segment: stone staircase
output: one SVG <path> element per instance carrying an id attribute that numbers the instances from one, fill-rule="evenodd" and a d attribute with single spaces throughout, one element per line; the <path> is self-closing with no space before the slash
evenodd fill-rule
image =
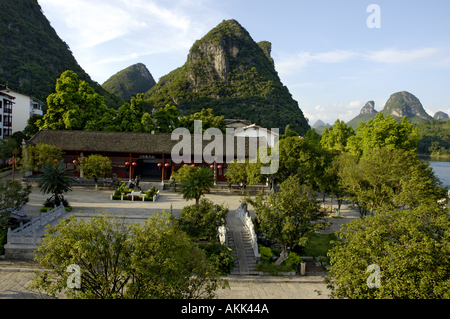
<path id="1" fill-rule="evenodd" d="M 231 272 L 232 275 L 247 275 L 260 274 L 255 270 L 256 266 L 256 259 L 252 247 L 249 234 L 246 228 L 242 225 L 241 227 L 235 225 L 232 227 L 227 227 L 227 234 L 228 246 L 233 250 L 231 254 L 238 259 L 235 260 L 235 265 Z"/>

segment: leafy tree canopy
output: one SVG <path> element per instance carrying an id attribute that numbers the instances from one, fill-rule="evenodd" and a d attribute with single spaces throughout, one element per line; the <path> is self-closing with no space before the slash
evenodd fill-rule
<path id="1" fill-rule="evenodd" d="M 0 180 L 0 228 L 6 229 L 9 225 L 9 221 L 11 217 L 11 213 L 18 212 L 29 200 L 29 196 L 32 191 L 32 187 L 29 183 L 24 186 L 19 182 L 8 180 Z"/>
<path id="2" fill-rule="evenodd" d="M 37 120 L 37 125 L 42 129 L 93 130 L 100 130 L 99 124 L 104 114 L 108 109 L 104 102 L 104 98 L 98 94 L 84 81 L 80 81 L 76 73 L 69 70 L 62 73 L 56 82 L 56 92 L 47 96 L 47 101 L 48 109 L 42 120 Z"/>
<path id="3" fill-rule="evenodd" d="M 25 148 L 21 162 L 21 171 L 24 172 L 32 170 L 33 171 L 38 171 L 42 165 L 54 163 L 55 160 L 61 160 L 63 153 L 60 148 L 50 145 L 40 143 L 35 146 L 30 145 Z"/>
<path id="4" fill-rule="evenodd" d="M 376 148 L 400 149 L 412 152 L 416 152 L 419 139 L 419 135 L 417 130 L 409 120 L 404 116 L 399 124 L 392 116 L 384 117 L 383 113 L 379 112 L 376 116 L 367 123 L 361 122 L 357 130 L 357 135 L 349 137 L 347 143 L 347 150 L 359 158 L 363 154 L 369 150 Z"/>
<path id="5" fill-rule="evenodd" d="M 409 210 L 384 209 L 374 216 L 370 216 L 364 219 L 356 219 L 342 226 L 337 233 L 339 240 L 334 242 L 334 246 L 328 253 L 331 265 L 326 280 L 334 298 L 366 299 L 450 299 L 450 221 L 448 217 L 448 209 L 443 210 L 439 208 L 422 205 Z M 369 288 L 367 282 L 371 273 L 366 272 L 369 265 L 378 265 L 380 269 L 380 288 Z"/>
<path id="6" fill-rule="evenodd" d="M 210 263 L 201 249 L 196 246 L 185 233 L 178 228 L 175 222 L 166 212 L 148 218 L 144 225 L 136 224 L 127 226 L 123 220 L 103 215 L 95 216 L 89 221 L 77 219 L 73 216 L 67 220 L 63 220 L 45 233 L 42 246 L 38 248 L 36 257 L 42 267 L 49 268 L 50 272 L 43 272 L 33 280 L 32 289 L 42 289 L 51 296 L 64 291 L 68 298 L 79 299 L 209 299 L 215 297 L 215 291 L 226 284 L 219 276 L 217 268 Z M 79 289 L 67 289 L 67 280 L 71 274 L 66 269 L 71 265 L 79 265 L 81 275 Z"/>

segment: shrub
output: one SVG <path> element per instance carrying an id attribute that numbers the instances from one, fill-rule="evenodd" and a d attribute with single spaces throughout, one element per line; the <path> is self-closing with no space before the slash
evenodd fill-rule
<path id="1" fill-rule="evenodd" d="M 271 257 L 272 259 L 273 254 L 271 249 L 267 247 L 260 245 L 258 245 L 258 249 L 260 254 L 261 254 L 261 261 L 270 261 Z"/>
<path id="2" fill-rule="evenodd" d="M 206 256 L 214 266 L 215 265 L 221 275 L 225 275 L 229 274 L 234 266 L 235 257 L 232 256 L 231 253 L 232 250 L 226 246 L 222 245 L 219 243 L 207 243 L 197 245 L 204 251 Z"/>
<path id="3" fill-rule="evenodd" d="M 300 265 L 302 261 L 302 259 L 299 255 L 294 252 L 290 252 L 288 255 L 288 257 L 285 261 L 292 269 L 298 272 L 299 270 L 300 272 Z"/>

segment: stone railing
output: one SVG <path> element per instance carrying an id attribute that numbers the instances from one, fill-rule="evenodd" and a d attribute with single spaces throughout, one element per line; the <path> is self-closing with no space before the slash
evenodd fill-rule
<path id="1" fill-rule="evenodd" d="M 32 218 L 31 221 L 25 224 L 20 223 L 20 226 L 14 230 L 8 229 L 7 238 L 7 244 L 33 244 L 37 245 L 39 240 L 36 234 L 38 230 L 44 227 L 48 224 L 66 213 L 65 209 L 62 203 L 59 207 L 55 207 L 52 211 L 48 210 L 43 216 L 40 212 L 38 218 Z"/>
<path id="2" fill-rule="evenodd" d="M 121 195 L 121 201 L 123 201 L 124 196 L 131 196 L 133 202 L 135 197 L 142 197 L 142 201 L 145 201 L 145 198 L 146 194 L 145 194 L 140 191 L 138 192 L 133 192 L 129 193 L 126 195 Z M 157 202 L 156 201 L 158 197 L 159 199 L 160 193 L 159 189 L 156 194 L 153 197 L 153 202 Z M 110 195 L 110 200 L 113 200 L 113 194 Z"/>
<path id="3" fill-rule="evenodd" d="M 250 238 L 253 250 L 257 261 L 259 261 L 261 257 L 261 255 L 258 250 L 258 246 L 256 233 L 254 229 L 254 225 L 252 220 L 247 210 L 247 204 L 243 201 L 240 206 L 236 211 L 236 217 L 241 219 L 241 220 L 246 227 L 249 233 Z"/>

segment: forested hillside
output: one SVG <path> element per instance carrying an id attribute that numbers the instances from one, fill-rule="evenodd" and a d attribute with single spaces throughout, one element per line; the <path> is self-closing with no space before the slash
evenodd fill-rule
<path id="1" fill-rule="evenodd" d="M 2 41 L 0 47 L 0 83 L 16 91 L 33 96 L 45 102 L 48 95 L 54 92 L 56 80 L 64 71 L 71 70 L 77 73 L 80 79 L 86 81 L 99 94 L 105 98 L 105 102 L 109 107 L 118 108 L 124 103 L 121 99 L 105 91 L 98 83 L 94 82 L 78 64 L 68 46 L 57 34 L 45 16 L 36 0 L 0 0 L 0 37 Z"/>

